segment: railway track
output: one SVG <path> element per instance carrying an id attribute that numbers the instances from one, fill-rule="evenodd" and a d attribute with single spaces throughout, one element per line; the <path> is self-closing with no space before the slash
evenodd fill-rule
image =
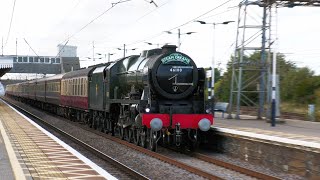
<path id="1" fill-rule="evenodd" d="M 32 113 L 25 110 L 17 105 L 14 104 L 4 99 L 2 100 L 4 100 L 9 104 L 19 111 L 26 115 L 28 117 L 34 120 L 43 124 L 47 127 L 62 135 L 66 138 L 72 141 L 83 148 L 84 148 L 88 151 L 94 154 L 101 159 L 107 162 L 113 166 L 120 170 L 120 172 L 124 173 L 128 175 L 129 179 L 150 179 L 120 162 L 110 156 L 107 155 L 97 149 L 82 141 L 62 130 L 47 122 L 36 115 L 32 114 Z"/>
<path id="2" fill-rule="evenodd" d="M 205 171 L 196 167 L 192 166 L 170 157 L 157 153 L 141 147 L 107 134 L 102 133 L 96 130 L 91 129 L 86 126 L 76 123 L 70 121 L 70 123 L 74 124 L 81 128 L 118 143 L 145 154 L 152 157 L 190 172 L 191 173 L 195 174 L 208 179 L 223 179 L 221 177 Z M 36 119 L 50 128 L 51 128 L 69 138 L 89 151 L 95 154 L 100 158 L 108 162 L 113 164 L 117 167 L 123 171 L 128 172 L 133 178 L 138 179 L 148 179 L 148 178 L 119 162 L 111 157 L 104 154 L 100 151 L 94 148 L 87 144 L 82 142 L 76 138 L 61 130 L 48 123 L 35 115 L 11 103 L 10 104 L 14 107 L 26 113 L 34 119 Z M 237 172 L 254 178 L 261 179 L 279 179 L 279 178 L 268 175 L 248 169 L 232 164 L 222 161 L 213 158 L 199 153 L 193 153 L 191 156 L 200 160 Z"/>
<path id="3" fill-rule="evenodd" d="M 232 164 L 216 159 L 200 153 L 193 153 L 192 156 L 206 162 L 210 163 L 226 168 L 234 171 L 239 172 L 246 175 L 259 179 L 268 180 L 279 180 L 281 179 L 270 175 L 265 174 L 249 169 Z"/>

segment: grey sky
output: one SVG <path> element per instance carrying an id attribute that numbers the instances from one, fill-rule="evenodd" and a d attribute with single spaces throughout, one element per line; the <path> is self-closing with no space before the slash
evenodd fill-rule
<path id="1" fill-rule="evenodd" d="M 16 54 L 15 41 L 18 37 L 18 54 L 29 55 L 34 55 L 23 39 L 25 38 L 36 52 L 40 55 L 57 55 L 57 44 L 62 42 L 72 35 L 68 44 L 78 46 L 78 54 L 81 59 L 93 56 L 92 42 L 95 41 L 95 53 L 116 53 L 111 59 L 122 57 L 123 53 L 115 48 L 122 48 L 123 44 L 129 44 L 128 49 L 139 48 L 135 51 L 128 50 L 128 54 L 139 54 L 141 50 L 157 47 L 148 45 L 143 40 L 156 44 L 169 43 L 177 44 L 177 35 L 162 33 L 164 31 L 172 29 L 210 10 L 227 0 L 155 0 L 159 8 L 143 0 L 133 0 L 118 4 L 113 8 L 95 21 L 79 32 L 81 28 L 110 7 L 116 0 L 111 1 L 107 0 L 17 0 L 11 29 L 7 43 L 4 49 L 4 54 Z M 286 53 L 288 59 L 294 61 L 299 66 L 307 66 L 320 74 L 320 61 L 316 61 L 320 55 L 320 48 L 317 44 L 320 40 L 320 26 L 319 22 L 320 16 L 320 8 L 312 7 L 296 7 L 294 8 L 282 8 L 278 9 L 279 25 L 279 38 L 280 52 Z M 196 62 L 198 66 L 210 66 L 212 57 L 212 26 L 195 23 L 190 23 L 180 28 L 182 33 L 193 31 L 195 34 L 181 36 L 181 51 L 191 56 Z M 220 25 L 216 27 L 215 35 L 215 55 L 217 64 L 221 63 L 220 67 L 223 69 L 234 49 L 231 45 L 235 42 L 236 23 L 226 25 Z M 241 1 L 233 0 L 199 19 L 209 22 L 221 22 L 229 20 L 237 20 L 237 8 L 233 8 Z M 0 19 L 1 25 L 0 34 L 6 42 L 14 0 L 0 0 Z M 262 9 L 256 8 L 255 13 L 261 17 L 255 16 L 256 20 L 261 21 Z M 85 66 L 103 61 L 82 61 L 80 65 Z M 172 33 L 177 33 L 177 29 L 173 29 Z M 100 57 L 95 54 L 95 58 Z"/>

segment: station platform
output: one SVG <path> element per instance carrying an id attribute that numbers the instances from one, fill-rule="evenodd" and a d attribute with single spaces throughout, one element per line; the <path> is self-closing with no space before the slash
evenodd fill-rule
<path id="1" fill-rule="evenodd" d="M 0 176 L 2 180 L 17 179 L 21 180 L 26 179 L 96 179 L 117 179 L 75 150 L 51 134 L 23 115 L 12 108 L 1 100 L 0 101 Z"/>
<path id="2" fill-rule="evenodd" d="M 315 122 L 299 120 L 289 119 L 282 119 L 283 123 L 277 123 L 275 127 L 271 127 L 271 124 L 264 120 L 258 120 L 253 116 L 241 115 L 239 119 L 227 119 L 225 114 L 223 119 L 221 113 L 217 112 L 215 115 L 215 123 L 213 126 L 217 131 L 234 134 L 260 139 L 272 141 L 313 148 L 320 150 L 320 122 Z"/>

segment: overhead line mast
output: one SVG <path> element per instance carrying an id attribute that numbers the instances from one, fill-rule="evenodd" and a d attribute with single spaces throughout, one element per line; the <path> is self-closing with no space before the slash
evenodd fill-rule
<path id="1" fill-rule="evenodd" d="M 235 108 L 235 118 L 240 120 L 240 106 L 244 104 L 258 107 L 257 115 L 257 119 L 262 119 L 264 116 L 270 119 L 271 115 L 270 107 L 271 97 L 271 80 L 265 81 L 270 78 L 266 78 L 266 74 L 271 77 L 271 72 L 270 68 L 271 62 L 271 48 L 275 46 L 276 37 L 271 36 L 271 27 L 274 23 L 271 21 L 273 17 L 272 8 L 283 7 L 287 7 L 291 8 L 297 6 L 320 6 L 320 0 L 260 0 L 254 1 L 244 0 L 239 5 L 238 26 L 237 31 L 235 53 L 232 62 L 232 78 L 230 88 L 229 108 L 228 112 L 229 114 L 228 118 L 232 118 L 234 99 L 234 95 L 236 99 Z M 247 20 L 249 9 L 253 5 L 255 5 L 263 8 L 262 19 L 262 23 L 257 25 L 248 24 L 248 22 L 253 23 Z M 260 52 L 260 63 L 250 63 L 245 56 L 257 51 Z M 257 102 L 248 95 L 248 93 L 256 93 L 259 98 L 259 102 Z M 244 77 L 245 71 L 256 72 L 256 76 Z M 249 32 L 253 29 L 257 29 L 257 35 L 254 35 L 248 38 Z M 275 103 L 275 90 L 272 94 L 273 104 L 277 104 L 277 110 L 279 102 Z M 257 45 L 257 41 L 253 41 L 260 37 L 261 37 L 261 46 Z M 273 78 L 272 89 L 276 89 L 275 85 L 276 83 Z M 257 85 L 256 89 L 249 88 L 247 87 Z M 273 105 L 272 112 L 274 113 L 275 108 Z M 264 110 L 268 108 L 268 112 Z M 273 113 L 273 119 L 275 116 Z"/>

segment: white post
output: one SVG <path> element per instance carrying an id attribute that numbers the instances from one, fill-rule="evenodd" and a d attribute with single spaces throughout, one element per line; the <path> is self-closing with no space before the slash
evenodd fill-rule
<path id="1" fill-rule="evenodd" d="M 16 39 L 16 55 L 17 57 L 17 52 L 18 44 L 17 37 Z"/>
<path id="2" fill-rule="evenodd" d="M 123 47 L 124 53 L 124 58 L 126 54 L 126 48 L 124 43 L 124 49 Z"/>
<path id="3" fill-rule="evenodd" d="M 278 44 L 277 27 L 278 26 L 277 19 L 277 8 L 278 7 L 274 6 L 276 12 L 275 16 L 276 20 L 275 34 L 275 38 L 273 51 L 273 55 L 272 78 L 272 94 L 271 111 L 271 125 L 273 128 L 276 124 L 275 120 L 276 112 L 276 68 L 277 58 L 276 60 Z"/>
<path id="4" fill-rule="evenodd" d="M 212 73 L 211 78 L 212 76 L 212 80 L 211 84 L 212 82 L 211 88 L 212 86 L 211 93 L 211 100 L 212 98 L 213 108 L 214 106 L 215 101 L 214 96 L 214 92 L 215 76 L 215 25 L 217 24 L 213 23 L 213 37 L 212 52 Z"/>
<path id="5" fill-rule="evenodd" d="M 92 56 L 93 60 L 94 61 L 95 61 L 94 56 L 94 47 L 95 49 L 94 44 L 94 40 L 92 46 L 93 44 L 93 58 Z"/>
<path id="6" fill-rule="evenodd" d="M 180 51 L 180 38 L 181 34 L 180 33 L 180 29 L 178 29 L 178 51 Z"/>
<path id="7" fill-rule="evenodd" d="M 3 44 L 3 36 L 2 39 L 2 57 L 3 55 L 3 47 L 4 49 Z"/>

